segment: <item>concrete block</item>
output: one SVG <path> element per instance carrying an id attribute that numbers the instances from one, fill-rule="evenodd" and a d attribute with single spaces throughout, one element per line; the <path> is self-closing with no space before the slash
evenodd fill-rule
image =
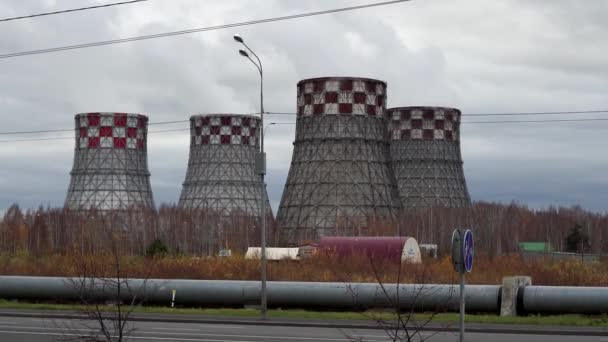
<path id="1" fill-rule="evenodd" d="M 517 316 L 517 296 L 519 287 L 524 286 L 528 286 L 532 285 L 531 277 L 527 276 L 516 276 L 512 277 L 507 277 L 503 278 L 503 281 L 501 293 L 501 307 L 500 316 Z"/>

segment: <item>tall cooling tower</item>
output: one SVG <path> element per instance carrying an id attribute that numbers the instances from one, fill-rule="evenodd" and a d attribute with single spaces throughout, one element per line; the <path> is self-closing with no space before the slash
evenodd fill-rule
<path id="1" fill-rule="evenodd" d="M 462 166 L 463 162 L 461 156 L 459 130 L 461 113 L 458 109 L 438 107 L 402 107 L 387 109 L 387 117 L 389 121 L 389 133 L 391 137 L 391 144 L 390 149 L 393 169 L 397 180 L 401 201 L 404 208 L 434 207 L 460 207 L 469 206 L 471 202 L 467 188 Z"/>
<path id="2" fill-rule="evenodd" d="M 295 243 L 327 235 L 353 235 L 364 234 L 372 219 L 392 219 L 400 207 L 396 184 L 390 165 L 389 146 L 385 117 L 386 83 L 378 80 L 360 78 L 330 77 L 301 80 L 297 86 L 298 113 L 293 154 L 290 168 L 277 217 L 281 228 L 281 237 L 283 241 Z"/>
<path id="3" fill-rule="evenodd" d="M 259 150 L 259 132 L 260 118 L 254 116 L 227 114 L 217 114 L 213 115 L 198 115 L 190 117 L 191 135 L 190 154 L 186 176 L 179 202 L 179 207 L 195 209 L 210 209 L 225 215 L 233 214 L 259 217 L 260 211 L 260 202 L 261 182 L 260 175 L 255 172 L 255 157 Z M 266 191 L 263 196 L 266 201 L 267 215 L 273 217 Z"/>
<path id="4" fill-rule="evenodd" d="M 66 206 L 71 209 L 85 209 L 114 210 L 138 207 L 154 208 L 154 204 L 149 179 L 150 175 L 147 164 L 147 125 L 148 119 L 145 115 L 117 113 L 86 113 L 75 115 L 76 131 L 76 143 L 73 167 L 66 202 Z"/>

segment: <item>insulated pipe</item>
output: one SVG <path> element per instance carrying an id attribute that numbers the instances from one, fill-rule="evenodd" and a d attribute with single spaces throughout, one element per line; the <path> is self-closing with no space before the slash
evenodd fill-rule
<path id="1" fill-rule="evenodd" d="M 604 314 L 608 313 L 608 287 L 585 287 L 528 286 L 519 288 L 518 295 L 517 311 L 519 315 L 530 313 L 563 314 Z"/>
<path id="2" fill-rule="evenodd" d="M 400 285 L 398 292 L 396 284 L 358 283 L 291 282 L 268 282 L 268 305 L 274 307 L 290 307 L 336 309 L 362 309 L 379 307 L 436 311 L 441 310 L 458 311 L 459 290 L 458 286 L 427 284 Z M 260 286 L 258 281 L 179 280 L 150 279 L 146 281 L 141 279 L 128 279 L 123 283 L 121 299 L 128 300 L 134 295 L 148 303 L 168 304 L 172 303 L 172 293 L 175 289 L 175 304 L 185 306 L 238 306 L 259 304 Z M 13 299 L 58 300 L 80 300 L 80 295 L 101 300 L 109 300 L 116 299 L 115 279 L 107 279 L 40 277 L 2 276 L 0 280 L 0 298 Z M 500 286 L 490 285 L 468 285 L 466 290 L 467 312 L 500 312 Z"/>

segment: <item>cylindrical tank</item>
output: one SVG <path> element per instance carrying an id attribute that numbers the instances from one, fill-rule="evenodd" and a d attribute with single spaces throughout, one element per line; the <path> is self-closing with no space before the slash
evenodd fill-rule
<path id="1" fill-rule="evenodd" d="M 179 202 L 179 207 L 191 209 L 207 209 L 212 210 L 224 216 L 232 215 L 260 217 L 261 178 L 256 172 L 255 167 L 256 155 L 259 151 L 259 132 L 260 118 L 248 115 L 226 114 L 206 114 L 204 115 L 195 115 L 190 118 L 191 135 L 190 152 L 187 171 Z M 272 219 L 272 213 L 266 191 L 264 191 L 268 218 Z"/>
<path id="2" fill-rule="evenodd" d="M 460 147 L 460 123 L 461 113 L 459 109 L 440 107 L 400 107 L 387 109 L 388 128 L 391 139 L 390 151 L 392 166 L 398 185 L 401 202 L 404 208 L 436 207 L 466 207 L 471 203 L 463 171 Z"/>
<path id="3" fill-rule="evenodd" d="M 421 262 L 421 254 L 419 246 L 415 238 L 409 237 L 362 237 L 323 237 L 319 240 L 318 247 L 318 252 L 325 253 L 336 257 L 345 258 L 351 257 L 354 255 L 360 255 L 372 258 L 378 260 L 388 260 L 398 262 L 403 261 L 413 263 L 417 263 Z"/>
<path id="4" fill-rule="evenodd" d="M 149 180 L 150 175 L 147 163 L 147 129 L 148 117 L 138 114 L 114 113 L 84 113 L 75 115 L 76 131 L 76 142 L 73 167 L 71 173 L 71 179 L 65 204 L 69 209 L 77 209 L 119 210 L 137 207 L 148 208 L 154 208 L 152 192 Z"/>
<path id="5" fill-rule="evenodd" d="M 384 115 L 386 99 L 386 83 L 380 80 L 346 77 L 327 77 L 301 80 L 297 86 L 297 111 L 296 134 L 291 165 L 277 216 L 281 229 L 280 238 L 283 242 L 296 243 L 326 235 L 363 235 L 373 219 L 393 219 L 400 206 L 395 180 L 390 165 L 386 119 Z"/>

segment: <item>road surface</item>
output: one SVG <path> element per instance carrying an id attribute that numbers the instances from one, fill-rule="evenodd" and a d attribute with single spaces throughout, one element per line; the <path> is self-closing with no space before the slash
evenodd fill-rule
<path id="1" fill-rule="evenodd" d="M 392 340 L 385 331 L 376 329 L 349 329 L 282 326 L 268 326 L 247 324 L 243 325 L 237 323 L 225 324 L 180 323 L 172 322 L 134 322 L 128 327 L 134 329 L 130 341 L 168 341 L 213 342 L 229 341 L 242 342 L 275 341 L 299 341 L 303 342 L 314 341 L 334 342 L 343 341 L 364 341 L 375 342 Z M 45 342 L 69 339 L 91 334 L 95 326 L 94 322 L 83 320 L 47 318 L 11 317 L 0 317 L 0 341 L 6 341 Z M 583 336 L 582 334 L 577 336 L 541 335 L 521 333 L 515 334 L 479 333 L 467 333 L 466 340 L 470 342 L 481 341 L 503 342 L 512 341 L 524 342 L 528 341 L 535 342 L 548 341 L 563 342 L 576 340 L 582 342 L 608 342 L 608 336 Z M 432 336 L 434 332 L 424 331 L 421 336 L 430 337 L 429 341 L 441 342 L 446 341 L 457 341 L 457 333 L 449 332 L 443 332 Z"/>

